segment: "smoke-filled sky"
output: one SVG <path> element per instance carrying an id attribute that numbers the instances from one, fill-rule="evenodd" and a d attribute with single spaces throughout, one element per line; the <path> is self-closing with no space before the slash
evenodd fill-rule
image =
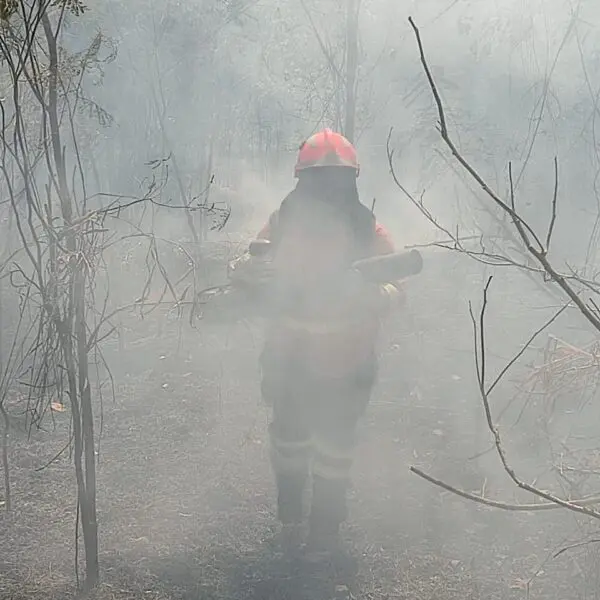
<path id="1" fill-rule="evenodd" d="M 600 9 L 592 2 L 506 0 L 501 2 L 361 0 L 360 7 L 360 46 L 358 80 L 357 142 L 363 164 L 361 190 L 366 204 L 377 196 L 377 206 L 388 218 L 411 221 L 411 230 L 418 226 L 404 200 L 390 183 L 385 147 L 388 130 L 394 128 L 392 140 L 403 183 L 452 217 L 457 201 L 467 213 L 472 199 L 438 153 L 442 148 L 435 128 L 437 113 L 419 60 L 415 38 L 407 20 L 411 15 L 421 30 L 426 54 L 446 107 L 449 124 L 459 146 L 501 192 L 507 192 L 507 163 L 512 160 L 515 175 L 527 167 L 517 186 L 524 209 L 544 225 L 554 184 L 552 161 L 556 155 L 560 163 L 561 205 L 569 216 L 579 209 L 595 211 L 594 177 L 597 167 L 593 143 L 595 78 L 598 68 L 598 44 L 594 32 Z M 82 18 L 72 18 L 65 44 L 80 47 L 98 30 L 110 38 L 100 55 L 116 50 L 114 60 L 103 67 L 104 77 L 86 90 L 115 120 L 109 128 L 98 127 L 97 152 L 112 159 L 103 162 L 102 181 L 112 186 L 131 186 L 131 173 L 141 179 L 145 161 L 174 150 L 191 190 L 203 188 L 210 145 L 217 184 L 236 188 L 242 179 L 251 187 L 237 192 L 250 206 L 274 205 L 292 183 L 290 175 L 297 143 L 320 126 L 335 124 L 336 107 L 343 107 L 343 94 L 336 93 L 335 70 L 343 67 L 345 16 L 340 2 L 158 2 L 98 3 Z M 262 190 L 248 180 L 269 181 Z M 580 218 L 589 222 L 589 211 Z"/>

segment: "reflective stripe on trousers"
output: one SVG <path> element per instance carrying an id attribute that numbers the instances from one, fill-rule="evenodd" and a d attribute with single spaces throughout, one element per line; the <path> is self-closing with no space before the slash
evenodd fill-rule
<path id="1" fill-rule="evenodd" d="M 365 366 L 365 372 L 359 372 L 342 381 L 315 381 L 303 376 L 298 372 L 274 371 L 263 367 L 262 391 L 266 401 L 273 409 L 273 418 L 269 427 L 271 459 L 278 485 L 279 515 L 298 515 L 303 482 L 311 471 L 320 488 L 314 490 L 312 514 L 329 514 L 328 520 L 343 521 L 346 513 L 345 491 L 353 461 L 356 426 L 367 405 L 375 378 L 375 363 Z M 323 486 L 336 491 L 323 490 Z M 294 505 L 290 510 L 285 504 Z M 329 503 L 326 507 L 318 503 Z"/>

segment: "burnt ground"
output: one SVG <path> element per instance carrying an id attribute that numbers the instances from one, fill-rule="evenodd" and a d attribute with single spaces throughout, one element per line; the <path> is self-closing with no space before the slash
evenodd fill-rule
<path id="1" fill-rule="evenodd" d="M 362 426 L 351 498 L 351 518 L 343 534 L 357 566 L 343 576 L 326 565 L 311 566 L 290 562 L 278 553 L 275 544 L 274 493 L 266 445 L 267 411 L 259 399 L 256 363 L 261 330 L 251 325 L 205 326 L 195 330 L 159 311 L 144 321 L 128 319 L 122 347 L 111 346 L 106 349 L 116 383 L 115 400 L 104 400 L 98 475 L 98 505 L 103 583 L 93 596 L 101 600 L 234 599 L 330 599 L 340 581 L 350 586 L 356 597 L 372 600 L 412 599 L 429 600 L 546 598 L 596 598 L 598 582 L 589 577 L 595 558 L 589 549 L 552 560 L 552 553 L 583 534 L 571 516 L 557 510 L 540 513 L 508 513 L 485 508 L 442 492 L 409 472 L 412 463 L 471 491 L 485 489 L 488 496 L 513 501 L 517 496 L 489 453 L 481 462 L 467 458 L 490 446 L 490 437 L 479 429 L 480 412 L 473 386 L 471 340 L 465 303 L 469 293 L 463 281 L 452 296 L 429 293 L 427 305 L 419 295 L 432 279 L 415 283 L 410 307 L 392 323 L 384 340 L 380 382 Z M 74 476 L 67 456 L 42 469 L 66 442 L 69 413 L 55 413 L 55 427 L 51 422 L 28 438 L 16 424 L 12 431 L 11 454 L 14 512 L 0 516 L 0 599 L 67 599 L 74 596 Z"/>

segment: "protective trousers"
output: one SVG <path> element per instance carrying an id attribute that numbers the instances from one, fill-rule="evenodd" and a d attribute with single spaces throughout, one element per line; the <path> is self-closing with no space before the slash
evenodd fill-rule
<path id="1" fill-rule="evenodd" d="M 269 427 L 271 460 L 278 492 L 278 518 L 284 524 L 301 522 L 303 518 L 303 495 L 310 475 L 312 475 L 312 501 L 309 521 L 311 529 L 325 534 L 336 533 L 340 524 L 347 519 L 347 505 L 346 498 L 353 458 L 357 423 L 368 403 L 375 378 L 376 363 L 374 358 L 361 369 L 342 380 L 315 379 L 306 375 L 298 362 L 284 366 L 279 360 L 276 367 L 265 362 L 263 353 L 262 391 L 265 401 L 272 406 L 272 420 Z"/>

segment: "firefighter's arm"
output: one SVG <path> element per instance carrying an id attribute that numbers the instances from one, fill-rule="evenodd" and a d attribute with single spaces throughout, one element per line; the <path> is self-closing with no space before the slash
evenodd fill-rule
<path id="1" fill-rule="evenodd" d="M 230 262 L 227 269 L 229 280 L 234 284 L 246 286 L 250 285 L 254 286 L 266 283 L 271 279 L 272 273 L 270 262 L 266 256 L 252 256 L 247 249 L 243 254 Z M 276 227 L 278 215 L 276 210 L 257 234 L 256 239 L 271 241 L 274 228 Z"/>
<path id="2" fill-rule="evenodd" d="M 380 289 L 383 296 L 385 305 L 387 310 L 405 305 L 406 297 L 404 281 L 399 280 L 397 281 L 391 281 L 381 285 Z M 395 253 L 395 245 L 389 233 L 385 227 L 378 223 L 376 226 L 376 234 L 374 242 L 374 247 L 372 252 L 373 256 L 380 256 Z"/>
<path id="3" fill-rule="evenodd" d="M 275 210 L 270 216 L 268 220 L 257 234 L 256 239 L 272 241 L 273 230 L 276 228 L 278 219 L 278 210 Z"/>

